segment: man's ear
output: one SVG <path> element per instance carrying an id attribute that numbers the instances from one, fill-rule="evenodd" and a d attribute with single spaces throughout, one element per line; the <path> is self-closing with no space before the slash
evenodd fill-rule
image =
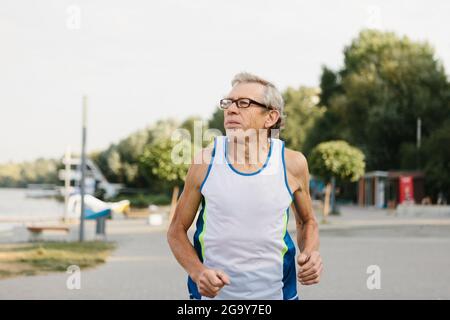
<path id="1" fill-rule="evenodd" d="M 266 119 L 265 123 L 265 127 L 266 129 L 270 128 L 274 125 L 275 125 L 279 118 L 280 118 L 280 114 L 278 110 L 274 110 L 272 109 L 268 111 L 268 116 Z"/>

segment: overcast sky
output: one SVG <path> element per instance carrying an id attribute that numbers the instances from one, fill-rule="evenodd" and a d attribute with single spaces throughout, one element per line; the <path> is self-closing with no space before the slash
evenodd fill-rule
<path id="1" fill-rule="evenodd" d="M 101 149 L 160 118 L 171 117 L 183 118 L 189 115 L 210 116 L 221 96 L 229 90 L 230 80 L 235 73 L 243 70 L 258 74 L 276 83 L 282 89 L 303 85 L 317 86 L 322 64 L 338 69 L 342 64 L 342 50 L 364 27 L 374 27 L 408 36 L 414 40 L 427 40 L 435 47 L 437 55 L 444 63 L 448 75 L 450 68 L 450 1 L 423 1 L 342 1 L 210 0 L 113 1 L 109 0 L 69 1 L 32 1 L 1 0 L 0 8 L 0 162 L 30 160 L 39 157 L 60 157 L 68 144 L 77 151 L 80 147 L 81 135 L 81 98 L 84 93 L 89 95 L 88 151 Z"/>

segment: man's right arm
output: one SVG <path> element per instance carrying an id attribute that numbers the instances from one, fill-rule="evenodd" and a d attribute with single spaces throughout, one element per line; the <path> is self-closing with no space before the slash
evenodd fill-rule
<path id="1" fill-rule="evenodd" d="M 206 159 L 200 159 L 196 158 L 190 167 L 187 174 L 183 191 L 178 201 L 176 209 L 167 234 L 168 241 L 175 258 L 188 273 L 195 283 L 199 275 L 205 268 L 198 257 L 188 237 L 187 232 L 193 222 L 200 204 L 201 200 L 200 186 L 202 181 L 206 174 L 208 165 Z M 212 153 L 206 149 L 200 153 L 206 157 Z"/>
<path id="2" fill-rule="evenodd" d="M 194 220 L 201 201 L 200 187 L 207 173 L 208 167 L 211 160 L 212 149 L 203 149 L 196 157 L 187 174 L 183 191 L 180 197 L 172 220 L 167 235 L 169 245 L 176 259 L 198 286 L 200 294 L 210 297 L 214 297 L 225 284 L 229 284 L 228 276 L 220 270 L 211 270 L 205 267 L 200 260 L 192 244 L 189 240 L 187 233 Z"/>

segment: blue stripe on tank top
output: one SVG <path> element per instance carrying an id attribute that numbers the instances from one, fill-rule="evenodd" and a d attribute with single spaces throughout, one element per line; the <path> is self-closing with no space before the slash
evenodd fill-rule
<path id="1" fill-rule="evenodd" d="M 210 162 L 208 166 L 207 172 L 203 181 L 201 184 L 200 188 L 200 192 L 202 192 L 203 187 L 208 178 L 212 167 L 216 152 L 216 142 L 218 138 L 216 137 L 215 136 L 214 142 L 214 146 L 213 148 Z"/>
<path id="2" fill-rule="evenodd" d="M 204 259 L 202 255 L 202 250 L 200 240 L 200 235 L 203 231 L 205 226 L 204 221 L 205 203 L 205 199 L 202 195 L 201 206 L 201 210 L 198 217 L 196 225 L 196 231 L 194 235 L 194 248 L 201 262 L 203 263 Z M 188 277 L 188 289 L 191 299 L 201 299 L 201 296 L 199 292 L 196 284 L 189 275 Z M 209 176 L 213 163 L 216 153 L 216 148 L 218 137 L 214 137 L 214 146 L 213 148 L 210 162 L 208 166 L 207 172 L 204 179 L 201 184 L 200 188 L 200 192 L 202 191 L 203 187 L 207 180 Z"/>
<path id="3" fill-rule="evenodd" d="M 295 258 L 296 250 L 293 242 L 287 230 L 284 238 L 284 242 L 287 246 L 288 249 L 284 256 L 283 261 L 283 300 L 289 300 L 293 298 L 297 295 L 297 286 L 296 275 Z M 289 207 L 287 210 L 287 224 L 289 220 Z"/>
<path id="4" fill-rule="evenodd" d="M 204 258 L 202 255 L 202 250 L 200 241 L 199 237 L 203 230 L 205 226 L 204 222 L 205 200 L 202 196 L 201 205 L 201 210 L 198 217 L 196 225 L 196 230 L 194 236 L 194 248 L 201 262 L 203 263 Z M 201 296 L 199 292 L 196 284 L 189 275 L 188 277 L 188 289 L 191 299 L 201 299 Z"/>
<path id="5" fill-rule="evenodd" d="M 288 191 L 292 199 L 294 198 L 293 194 L 290 188 L 288 183 L 288 179 L 286 170 L 285 157 L 285 143 L 283 140 L 282 145 L 282 149 L 281 153 L 282 155 L 282 159 L 284 175 L 285 184 Z"/>

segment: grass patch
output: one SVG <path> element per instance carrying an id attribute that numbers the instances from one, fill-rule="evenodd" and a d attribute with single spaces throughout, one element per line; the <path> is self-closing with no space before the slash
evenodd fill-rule
<path id="1" fill-rule="evenodd" d="M 14 244 L 0 245 L 0 279 L 14 276 L 25 275 L 32 275 L 58 271 L 66 271 L 69 265 L 76 265 L 83 269 L 92 267 L 104 263 L 106 259 L 115 248 L 115 243 L 111 242 L 91 241 L 87 242 L 47 242 L 23 244 Z"/>

